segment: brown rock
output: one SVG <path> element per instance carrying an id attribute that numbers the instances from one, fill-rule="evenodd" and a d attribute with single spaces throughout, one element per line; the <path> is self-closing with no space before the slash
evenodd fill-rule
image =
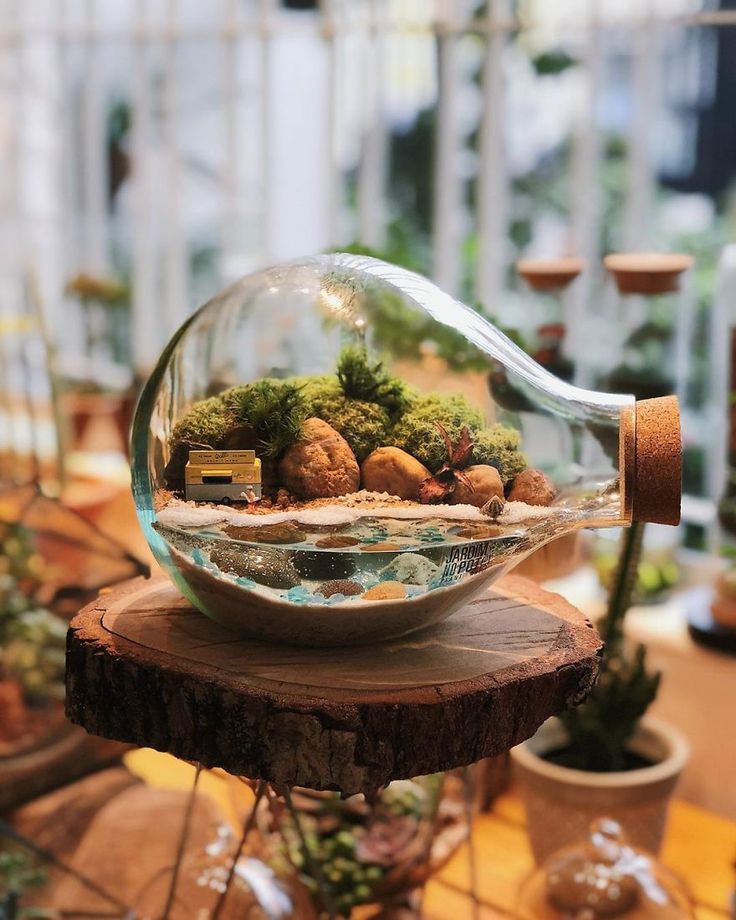
<path id="1" fill-rule="evenodd" d="M 508 497 L 508 501 L 519 501 L 530 505 L 549 506 L 557 495 L 557 490 L 553 483 L 542 471 L 534 469 L 526 469 L 517 475 L 512 482 Z"/>
<path id="2" fill-rule="evenodd" d="M 354 573 L 356 568 L 355 553 L 332 553 L 320 551 L 301 551 L 293 554 L 292 563 L 299 574 L 304 578 L 319 580 L 349 579 Z"/>
<path id="3" fill-rule="evenodd" d="M 325 597 L 330 597 L 336 594 L 341 594 L 347 596 L 354 596 L 364 593 L 364 587 L 359 583 L 355 581 L 347 579 L 336 579 L 325 582 L 318 587 L 317 592 L 321 594 Z"/>
<path id="4" fill-rule="evenodd" d="M 504 498 L 504 491 L 502 479 L 497 469 L 491 465 L 479 464 L 467 468 L 463 471 L 469 479 L 473 486 L 472 492 L 465 483 L 458 481 L 455 489 L 450 498 L 451 504 L 468 504 L 479 508 L 486 504 L 493 496 Z"/>
<path id="5" fill-rule="evenodd" d="M 465 539 L 478 540 L 491 539 L 502 535 L 503 530 L 500 526 L 490 525 L 471 525 L 457 531 L 457 536 Z"/>
<path id="6" fill-rule="evenodd" d="M 291 562 L 283 552 L 269 548 L 258 548 L 236 549 L 231 546 L 218 547 L 211 550 L 210 559 L 222 572 L 234 574 L 239 577 L 247 578 L 269 587 L 280 589 L 288 589 L 301 583 L 301 578 Z"/>
<path id="7" fill-rule="evenodd" d="M 361 470 L 363 488 L 369 491 L 386 492 L 406 500 L 418 501 L 419 497 L 419 488 L 422 482 L 431 476 L 430 471 L 415 458 L 406 452 L 396 447 L 382 447 L 373 451 L 363 462 Z"/>
<path id="8" fill-rule="evenodd" d="M 348 535 L 335 534 L 321 538 L 315 541 L 315 546 L 321 549 L 335 549 L 352 547 L 358 545 L 360 541 L 356 538 Z"/>
<path id="9" fill-rule="evenodd" d="M 356 458 L 345 439 L 327 423 L 317 418 L 309 418 L 304 424 L 300 438 L 286 450 L 279 464 L 280 479 L 291 492 L 302 498 L 309 499 L 325 497 L 335 497 L 357 491 L 360 483 L 360 471 Z"/>
<path id="10" fill-rule="evenodd" d="M 362 599 L 367 600 L 388 600 L 405 598 L 407 594 L 406 586 L 399 582 L 393 581 L 379 582 L 362 595 Z"/>
<path id="11" fill-rule="evenodd" d="M 272 544 L 297 544 L 305 541 L 307 535 L 293 522 L 286 521 L 281 523 L 257 526 L 227 525 L 221 529 L 231 538 L 239 541 Z"/>
<path id="12" fill-rule="evenodd" d="M 365 544 L 359 547 L 362 552 L 393 552 L 402 550 L 402 545 L 393 542 L 379 542 L 371 544 Z"/>

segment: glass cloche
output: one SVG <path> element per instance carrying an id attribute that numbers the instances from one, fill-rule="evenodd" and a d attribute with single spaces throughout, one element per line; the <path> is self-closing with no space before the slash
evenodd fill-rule
<path id="1" fill-rule="evenodd" d="M 277 266 L 243 278 L 210 300 L 179 329 L 164 351 L 140 398 L 133 429 L 133 488 L 140 519 L 154 554 L 192 603 L 214 619 L 249 636 L 294 644 L 341 645 L 397 637 L 440 621 L 540 545 L 574 528 L 625 525 L 635 518 L 675 523 L 679 516 L 679 424 L 675 399 L 651 400 L 635 406 L 633 397 L 583 391 L 547 373 L 472 309 L 453 299 L 423 277 L 371 258 L 342 254 L 318 256 Z M 533 411 L 564 431 L 557 456 L 544 449 L 544 469 L 524 443 L 524 421 L 494 404 L 483 373 L 474 373 L 471 397 L 454 390 L 458 379 L 436 378 L 420 360 L 433 351 L 473 353 L 476 368 L 502 363 L 510 383 Z M 400 339 L 407 334 L 424 342 L 415 362 L 408 361 Z"/>
<path id="2" fill-rule="evenodd" d="M 629 920 L 691 920 L 694 916 L 691 900 L 682 882 L 651 855 L 627 842 L 617 822 L 604 818 L 593 823 L 587 840 L 559 851 L 553 855 L 526 880 L 519 893 L 517 914 L 520 920 L 590 920 L 619 917 Z"/>

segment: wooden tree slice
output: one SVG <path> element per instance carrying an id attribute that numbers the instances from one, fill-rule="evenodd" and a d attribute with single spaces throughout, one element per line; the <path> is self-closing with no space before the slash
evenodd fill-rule
<path id="1" fill-rule="evenodd" d="M 512 575 L 435 628 L 382 645 L 321 650 L 270 645 L 238 637 L 196 611 L 166 579 L 134 580 L 101 597 L 71 621 L 67 653 L 67 714 L 93 734 L 150 747 L 235 774 L 286 784 L 354 793 L 379 787 L 392 780 L 453 768 L 504 752 L 529 737 L 546 718 L 585 696 L 595 678 L 602 644 L 587 618 L 561 598 Z"/>

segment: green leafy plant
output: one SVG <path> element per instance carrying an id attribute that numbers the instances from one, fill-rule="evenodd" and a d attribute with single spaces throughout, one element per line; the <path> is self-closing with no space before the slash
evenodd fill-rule
<path id="1" fill-rule="evenodd" d="M 647 670 L 645 647 L 640 644 L 632 652 L 625 648 L 623 626 L 637 576 L 644 529 L 644 524 L 635 522 L 623 535 L 618 568 L 610 590 L 606 615 L 599 628 L 605 644 L 604 658 L 597 683 L 585 703 L 560 715 L 570 739 L 569 746 L 552 758 L 556 762 L 576 769 L 602 772 L 625 771 L 633 765 L 629 745 L 641 719 L 656 697 L 660 683 L 661 674 Z"/>
<path id="2" fill-rule="evenodd" d="M 0 851 L 0 920 L 32 920 L 32 918 L 51 918 L 54 913 L 41 908 L 35 908 L 21 905 L 21 898 L 24 892 L 33 887 L 38 887 L 46 882 L 46 873 L 31 863 L 26 855 L 18 851 Z"/>
<path id="3" fill-rule="evenodd" d="M 171 442 L 172 448 L 181 443 L 216 448 L 221 447 L 234 424 L 233 413 L 223 402 L 221 396 L 215 396 L 195 403 L 176 425 L 173 432 Z"/>
<path id="4" fill-rule="evenodd" d="M 406 385 L 398 378 L 391 375 L 384 367 L 382 361 L 370 362 L 365 346 L 346 346 L 339 357 L 337 367 L 337 377 L 345 397 L 378 404 L 386 410 L 391 419 L 398 417 L 409 406 L 410 398 Z"/>
<path id="5" fill-rule="evenodd" d="M 31 535 L 23 526 L 15 524 L 1 524 L 0 529 L 0 555 L 4 568 L 0 583 L 0 681 L 9 680 L 18 684 L 27 703 L 41 704 L 50 699 L 63 699 L 63 682 L 66 623 L 38 604 L 36 595 L 41 585 L 38 567 L 39 559 L 36 555 Z"/>
<path id="6" fill-rule="evenodd" d="M 453 441 L 457 441 L 460 437 L 463 427 L 467 427 L 472 436 L 483 427 L 483 416 L 464 396 L 457 394 L 450 395 L 428 394 L 417 398 L 406 413 L 398 421 L 391 432 L 390 443 L 415 457 L 433 473 L 437 472 L 447 459 L 447 446 L 438 426 L 442 426 Z"/>
<path id="7" fill-rule="evenodd" d="M 265 379 L 249 384 L 233 388 L 222 394 L 221 402 L 238 423 L 246 425 L 256 431 L 261 451 L 268 457 L 277 457 L 300 436 L 303 423 L 307 416 L 307 406 L 300 386 L 290 382 L 269 379 Z"/>
<path id="8" fill-rule="evenodd" d="M 477 464 L 488 464 L 497 468 L 505 485 L 519 473 L 528 467 L 528 461 L 526 455 L 520 450 L 521 440 L 521 433 L 513 428 L 497 423 L 476 433 L 474 440 L 473 462 Z"/>

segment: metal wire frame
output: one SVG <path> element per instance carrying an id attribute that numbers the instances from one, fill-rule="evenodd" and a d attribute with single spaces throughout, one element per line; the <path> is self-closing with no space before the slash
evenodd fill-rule
<path id="1" fill-rule="evenodd" d="M 40 847 L 10 826 L 7 822 L 0 820 L 0 838 L 5 837 L 32 853 L 35 857 L 76 880 L 84 887 L 111 905 L 116 911 L 108 913 L 94 912 L 94 916 L 108 916 L 117 920 L 136 920 L 143 893 L 148 890 L 165 874 L 171 873 L 164 906 L 159 920 L 170 920 L 175 911 L 178 885 L 192 830 L 194 812 L 202 774 L 208 771 L 200 764 L 195 764 L 193 779 L 186 798 L 173 863 L 157 872 L 132 898 L 130 903 L 125 902 L 73 866 L 59 859 L 50 851 Z M 256 825 L 258 808 L 265 796 L 275 796 L 282 799 L 293 823 L 305 858 L 306 866 L 317 886 L 319 900 L 330 920 L 337 920 L 340 916 L 318 862 L 314 858 L 308 843 L 300 814 L 293 801 L 290 788 L 273 788 L 263 781 L 251 781 L 238 777 L 254 791 L 253 802 L 244 819 L 240 836 L 233 851 L 227 877 L 209 914 L 211 920 L 220 920 L 237 871 L 237 864 Z M 473 793 L 469 767 L 463 770 L 463 784 L 470 862 L 470 894 L 473 920 L 480 916 L 480 902 L 477 889 L 478 876 L 475 850 L 472 841 Z M 423 858 L 429 859 L 438 827 L 437 821 L 433 819 L 430 823 Z M 74 909 L 74 916 L 85 916 L 85 910 Z M 437 803 L 441 794 L 441 786 L 437 794 Z"/>

